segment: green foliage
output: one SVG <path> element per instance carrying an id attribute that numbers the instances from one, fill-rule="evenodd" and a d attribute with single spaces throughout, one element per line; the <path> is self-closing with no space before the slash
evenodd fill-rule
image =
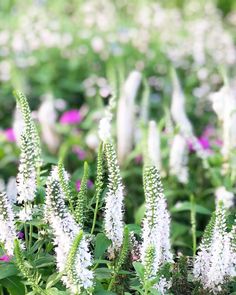
<path id="1" fill-rule="evenodd" d="M 104 162 L 103 145 L 104 144 L 100 143 L 98 151 L 97 162 L 97 169 L 95 187 L 95 205 L 93 222 L 91 232 L 92 235 L 93 233 L 95 228 L 98 210 L 99 203 L 101 195 L 103 190 L 104 184 Z"/>
<path id="2" fill-rule="evenodd" d="M 211 242 L 213 234 L 215 224 L 216 220 L 216 214 L 215 211 L 212 215 L 210 220 L 204 232 L 202 240 L 205 245 L 209 245 L 210 241 Z"/>
<path id="3" fill-rule="evenodd" d="M 119 255 L 114 267 L 114 273 L 109 285 L 108 289 L 109 291 L 112 290 L 113 286 L 122 267 L 124 265 L 128 258 L 128 256 L 130 249 L 130 242 L 129 231 L 127 227 L 125 227 L 124 232 L 123 239 L 122 248 Z"/>
<path id="4" fill-rule="evenodd" d="M 115 272 L 118 273 L 121 268 L 125 263 L 127 260 L 130 249 L 130 240 L 129 231 L 127 227 L 125 227 L 124 232 L 122 247 L 117 263 L 115 267 Z"/>
<path id="5" fill-rule="evenodd" d="M 173 294 L 179 295 L 180 294 L 192 295 L 192 290 L 194 286 L 190 279 L 189 275 L 188 270 L 190 266 L 189 264 L 193 262 L 188 260 L 192 258 L 190 258 L 183 256 L 179 256 L 178 258 L 177 256 L 177 261 L 173 269 L 173 275 L 172 284 Z"/>
<path id="6" fill-rule="evenodd" d="M 65 271 L 66 271 L 70 284 L 74 284 L 72 285 L 76 286 L 77 292 L 80 292 L 80 281 L 78 280 L 75 268 L 76 262 L 76 257 L 78 254 L 78 250 L 80 246 L 81 241 L 83 237 L 83 231 L 81 230 L 74 240 L 68 255 L 67 260 Z"/>
<path id="7" fill-rule="evenodd" d="M 154 246 L 149 246 L 146 251 L 145 255 L 144 270 L 145 268 L 144 275 L 144 285 L 147 285 L 150 279 L 153 278 L 153 267 L 155 256 L 155 250 Z"/>
<path id="8" fill-rule="evenodd" d="M 15 240 L 15 245 L 14 252 L 16 260 L 16 264 L 19 270 L 28 283 L 29 283 L 33 290 L 42 294 L 46 294 L 40 287 L 39 285 L 41 277 L 40 276 L 38 272 L 34 270 L 31 270 L 26 264 L 24 256 L 22 251 L 21 246 L 18 240 Z"/>

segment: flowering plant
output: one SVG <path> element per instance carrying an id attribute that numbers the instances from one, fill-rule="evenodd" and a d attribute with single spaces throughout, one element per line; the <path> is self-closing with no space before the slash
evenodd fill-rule
<path id="1" fill-rule="evenodd" d="M 88 192 L 89 166 L 85 161 L 83 175 L 78 193 L 72 186 L 71 178 L 64 166 L 64 157 L 60 158 L 58 163 L 47 167 L 43 160 L 37 128 L 32 118 L 26 97 L 20 92 L 16 91 L 15 96 L 23 118 L 24 124 L 21 136 L 21 152 L 16 183 L 17 197 L 12 201 L 6 193 L 0 193 L 0 240 L 3 253 L 0 264 L 0 284 L 3 292 L 15 295 L 32 294 L 139 294 L 174 294 L 180 288 L 200 294 L 205 292 L 226 294 L 232 288 L 231 284 L 236 276 L 236 234 L 234 221 L 229 224 L 225 201 L 219 199 L 216 209 L 204 234 L 199 249 L 196 255 L 196 212 L 204 212 L 204 207 L 196 206 L 193 198 L 191 198 L 191 224 L 193 243 L 193 267 L 191 268 L 187 256 L 175 256 L 170 240 L 171 220 L 158 168 L 159 163 L 150 153 L 154 152 L 152 137 L 156 126 L 152 121 L 145 146 L 148 154 L 144 157 L 143 182 L 145 201 L 145 210 L 141 226 L 125 223 L 125 190 L 112 136 L 112 119 L 111 108 L 108 108 L 104 117 L 100 122 L 99 131 L 101 142 L 98 150 L 95 189 L 94 195 L 90 197 Z M 176 212 L 182 208 L 183 204 L 175 208 Z"/>

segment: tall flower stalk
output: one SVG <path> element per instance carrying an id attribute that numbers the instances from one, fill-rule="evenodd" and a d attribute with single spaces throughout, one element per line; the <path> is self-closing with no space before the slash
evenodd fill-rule
<path id="1" fill-rule="evenodd" d="M 1 227 L 0 234 L 0 241 L 3 245 L 4 248 L 9 256 L 12 256 L 14 251 L 14 241 L 16 238 L 16 231 L 14 223 L 14 216 L 10 202 L 7 197 L 5 193 L 1 192 L 0 193 L 0 229 Z"/>
<path id="2" fill-rule="evenodd" d="M 33 121 L 27 99 L 24 94 L 19 91 L 15 91 L 14 94 L 16 98 L 17 104 L 17 105 L 20 109 L 23 117 L 24 123 L 24 128 L 22 133 L 27 135 L 29 139 L 29 143 L 33 146 L 34 150 L 33 155 L 34 153 L 34 163 L 36 167 L 36 168 L 40 168 L 42 164 L 41 151 L 40 143 L 40 139 L 36 126 Z"/>
<path id="3" fill-rule="evenodd" d="M 17 188 L 18 194 L 17 199 L 18 203 L 24 203 L 33 202 L 35 196 L 37 184 L 37 178 L 39 177 L 39 173 L 40 167 L 42 163 L 41 156 L 40 139 L 35 125 L 32 119 L 28 103 L 26 97 L 20 92 L 16 90 L 15 94 L 17 105 L 20 108 L 24 122 L 24 127 L 21 136 L 20 146 L 21 150 L 19 169 L 17 177 Z"/>
<path id="4" fill-rule="evenodd" d="M 111 240 L 112 244 L 109 249 L 110 257 L 114 257 L 115 253 L 119 251 L 122 245 L 123 237 L 124 226 L 123 217 L 123 208 L 124 194 L 122 180 L 115 150 L 111 137 L 111 127 L 110 120 L 107 116 L 101 120 L 100 124 L 99 133 L 100 137 L 103 142 L 104 153 L 107 166 L 108 180 L 108 191 L 105 198 L 105 211 L 104 215 L 105 223 L 105 232 L 107 237 Z"/>
<path id="5" fill-rule="evenodd" d="M 231 151 L 236 147 L 236 133 L 235 129 L 236 119 L 236 97 L 234 92 L 228 84 L 227 81 L 224 86 L 217 92 L 210 94 L 210 100 L 212 101 L 212 105 L 213 109 L 217 115 L 219 120 L 222 125 L 222 138 L 223 140 L 222 153 L 225 159 L 229 159 Z"/>
<path id="6" fill-rule="evenodd" d="M 73 268 L 74 274 L 73 276 L 66 272 L 64 274 L 62 278 L 65 285 L 74 293 L 83 290 L 91 290 L 93 286 L 93 272 L 89 269 L 92 264 L 92 258 L 88 246 L 88 242 L 85 237 L 82 238 L 79 244 L 75 243 L 77 237 L 81 229 L 68 210 L 65 204 L 65 193 L 61 185 L 58 171 L 58 167 L 54 167 L 47 181 L 46 203 L 45 214 L 46 219 L 49 223 L 53 231 L 56 256 L 58 271 L 63 272 L 69 268 Z M 68 265 L 68 259 L 72 259 L 74 265 Z M 77 251 L 74 255 L 73 251 Z M 72 254 L 73 259 L 71 257 Z"/>
<path id="7" fill-rule="evenodd" d="M 170 174 L 176 176 L 179 182 L 184 183 L 184 184 L 188 182 L 188 177 L 189 173 L 187 163 L 188 165 L 188 150 L 187 143 L 185 139 L 181 134 L 178 134 L 174 136 L 170 152 L 169 167 L 170 165 Z"/>
<path id="8" fill-rule="evenodd" d="M 97 216 L 99 203 L 104 184 L 103 180 L 104 176 L 104 166 L 103 162 L 104 158 L 103 151 L 103 144 L 101 143 L 98 150 L 97 163 L 97 172 L 95 186 L 95 206 L 94 213 L 93 222 L 91 230 L 91 235 L 94 232 L 96 223 Z"/>
<path id="9" fill-rule="evenodd" d="M 144 169 L 143 181 L 144 179 L 144 188 L 146 204 L 145 216 L 143 222 L 142 236 L 143 240 L 141 251 L 141 261 L 145 268 L 146 280 L 150 280 L 155 279 L 162 266 L 172 261 L 172 256 L 170 242 L 170 218 L 165 197 L 164 195 L 160 177 L 158 170 L 155 166 L 146 166 Z M 155 283 L 155 288 L 161 292 L 160 285 Z M 163 278 L 158 282 L 163 285 Z M 170 287 L 166 280 L 166 282 L 166 288 Z"/>
<path id="10" fill-rule="evenodd" d="M 187 115 L 185 107 L 185 97 L 175 70 L 173 68 L 172 71 L 172 80 L 173 88 L 171 106 L 171 114 L 174 121 L 180 130 L 180 134 L 184 137 L 186 141 L 191 142 L 192 145 L 197 154 L 201 159 L 205 160 L 207 156 L 207 153 L 203 149 L 196 137 L 191 123 Z M 204 164 L 206 165 L 206 163 L 204 160 Z"/>
<path id="11" fill-rule="evenodd" d="M 41 132 L 43 141 L 45 142 L 51 152 L 54 153 L 56 152 L 58 147 L 60 143 L 60 138 L 56 130 L 57 113 L 56 112 L 55 108 L 55 104 L 53 96 L 50 94 L 45 94 L 47 95 L 43 96 L 43 101 L 38 110 L 38 119 L 41 126 Z"/>
<path id="12" fill-rule="evenodd" d="M 119 164 L 123 164 L 126 159 L 128 154 L 131 152 L 133 145 L 134 141 L 134 137 L 135 111 L 135 99 L 137 95 L 139 87 L 141 83 L 141 73 L 137 71 L 132 71 L 125 82 L 121 92 L 121 96 L 118 102 L 117 113 L 117 138 L 118 154 Z"/>
<path id="13" fill-rule="evenodd" d="M 160 133 L 155 121 L 150 121 L 149 124 L 148 129 L 147 148 L 147 154 L 150 162 L 160 170 L 161 168 L 161 160 L 160 137 Z"/>
<path id="14" fill-rule="evenodd" d="M 195 259 L 193 272 L 196 279 L 202 284 L 203 288 L 209 290 L 215 294 L 221 292 L 224 285 L 229 281 L 231 277 L 235 276 L 235 260 L 231 258 L 235 257 L 235 250 L 233 240 L 234 227 L 230 234 L 227 230 L 226 219 L 226 212 L 223 206 L 223 203 L 219 203 L 215 213 L 212 217 L 210 222 L 206 229 L 200 246 L 199 251 Z"/>

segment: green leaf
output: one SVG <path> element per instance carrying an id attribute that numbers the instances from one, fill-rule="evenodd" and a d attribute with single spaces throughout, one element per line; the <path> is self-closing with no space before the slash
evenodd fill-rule
<path id="1" fill-rule="evenodd" d="M 48 289 L 55 285 L 58 281 L 59 282 L 62 276 L 62 273 L 56 273 L 52 274 L 52 275 L 48 277 L 46 285 L 46 289 Z"/>
<path id="2" fill-rule="evenodd" d="M 186 211 L 191 211 L 192 209 L 192 204 L 190 202 L 186 201 L 181 203 L 177 206 L 173 207 L 171 210 L 172 213 Z M 194 206 L 195 208 L 196 213 L 207 215 L 211 215 L 211 211 L 204 207 L 200 205 L 195 204 L 197 205 Z"/>
<path id="3" fill-rule="evenodd" d="M 102 256 L 110 245 L 111 243 L 111 242 L 103 233 L 99 233 L 96 237 L 95 250 L 95 259 L 97 259 L 101 257 L 102 257 Z"/>
<path id="4" fill-rule="evenodd" d="M 189 226 L 186 225 L 178 222 L 172 222 L 171 227 L 171 236 L 172 240 L 174 240 L 178 237 L 183 235 L 184 233 L 185 235 L 188 230 L 189 230 Z"/>
<path id="5" fill-rule="evenodd" d="M 57 288 L 52 288 L 50 289 L 49 289 L 45 292 L 47 292 L 47 295 L 68 295 L 71 294 L 65 291 L 58 290 Z"/>
<path id="6" fill-rule="evenodd" d="M 145 204 L 142 204 L 136 212 L 135 215 L 135 223 L 140 225 L 143 218 L 144 218 L 145 212 Z"/>
<path id="7" fill-rule="evenodd" d="M 99 268 L 95 270 L 95 274 L 97 279 L 99 280 L 110 279 L 112 275 L 113 272 L 111 272 L 113 271 L 107 268 Z"/>
<path id="8" fill-rule="evenodd" d="M 130 232 L 134 232 L 136 234 L 140 236 L 141 234 L 141 229 L 140 225 L 134 224 L 128 224 L 127 227 L 129 231 Z"/>
<path id="9" fill-rule="evenodd" d="M 160 295 L 162 294 L 155 289 L 156 288 L 151 288 L 150 291 L 152 295 Z"/>
<path id="10" fill-rule="evenodd" d="M 49 255 L 41 257 L 34 261 L 36 262 L 34 263 L 36 268 L 43 268 L 51 266 L 54 266 L 55 264 L 55 258 L 53 256 Z"/>
<path id="11" fill-rule="evenodd" d="M 10 295 L 25 295 L 25 287 L 23 283 L 21 281 L 19 277 L 15 276 L 11 276 L 1 280 L 0 283 L 1 285 L 7 289 Z"/>
<path id="12" fill-rule="evenodd" d="M 110 291 L 103 290 L 101 291 L 95 292 L 95 295 L 115 295 L 118 294 Z"/>
<path id="13" fill-rule="evenodd" d="M 4 263 L 5 264 L 0 264 L 0 280 L 5 279 L 5 278 L 13 276 L 18 274 L 19 271 L 18 270 L 14 264 L 10 264 Z"/>
<path id="14" fill-rule="evenodd" d="M 144 277 L 144 265 L 143 267 L 142 263 L 138 262 L 133 262 L 133 265 L 137 274 L 142 281 Z"/>

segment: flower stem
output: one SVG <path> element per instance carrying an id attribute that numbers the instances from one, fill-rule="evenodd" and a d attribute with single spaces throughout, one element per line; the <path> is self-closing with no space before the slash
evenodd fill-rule
<path id="1" fill-rule="evenodd" d="M 191 224 L 192 237 L 193 251 L 193 256 L 195 256 L 196 252 L 197 245 L 196 236 L 196 217 L 195 202 L 194 197 L 192 194 L 190 198 L 191 206 L 191 210 L 190 214 Z"/>
<path id="2" fill-rule="evenodd" d="M 34 225 L 30 224 L 30 228 L 29 239 L 29 248 L 31 248 L 32 244 L 32 240 L 33 230 L 33 226 Z"/>
<path id="3" fill-rule="evenodd" d="M 26 248 L 28 249 L 29 244 L 28 243 L 28 230 L 27 225 L 28 224 L 24 223 L 24 232 L 25 238 Z"/>
<path id="4" fill-rule="evenodd" d="M 99 196 L 96 196 L 96 204 L 94 212 L 93 223 L 92 225 L 91 234 L 93 234 L 95 227 L 97 217 L 99 202 Z"/>

